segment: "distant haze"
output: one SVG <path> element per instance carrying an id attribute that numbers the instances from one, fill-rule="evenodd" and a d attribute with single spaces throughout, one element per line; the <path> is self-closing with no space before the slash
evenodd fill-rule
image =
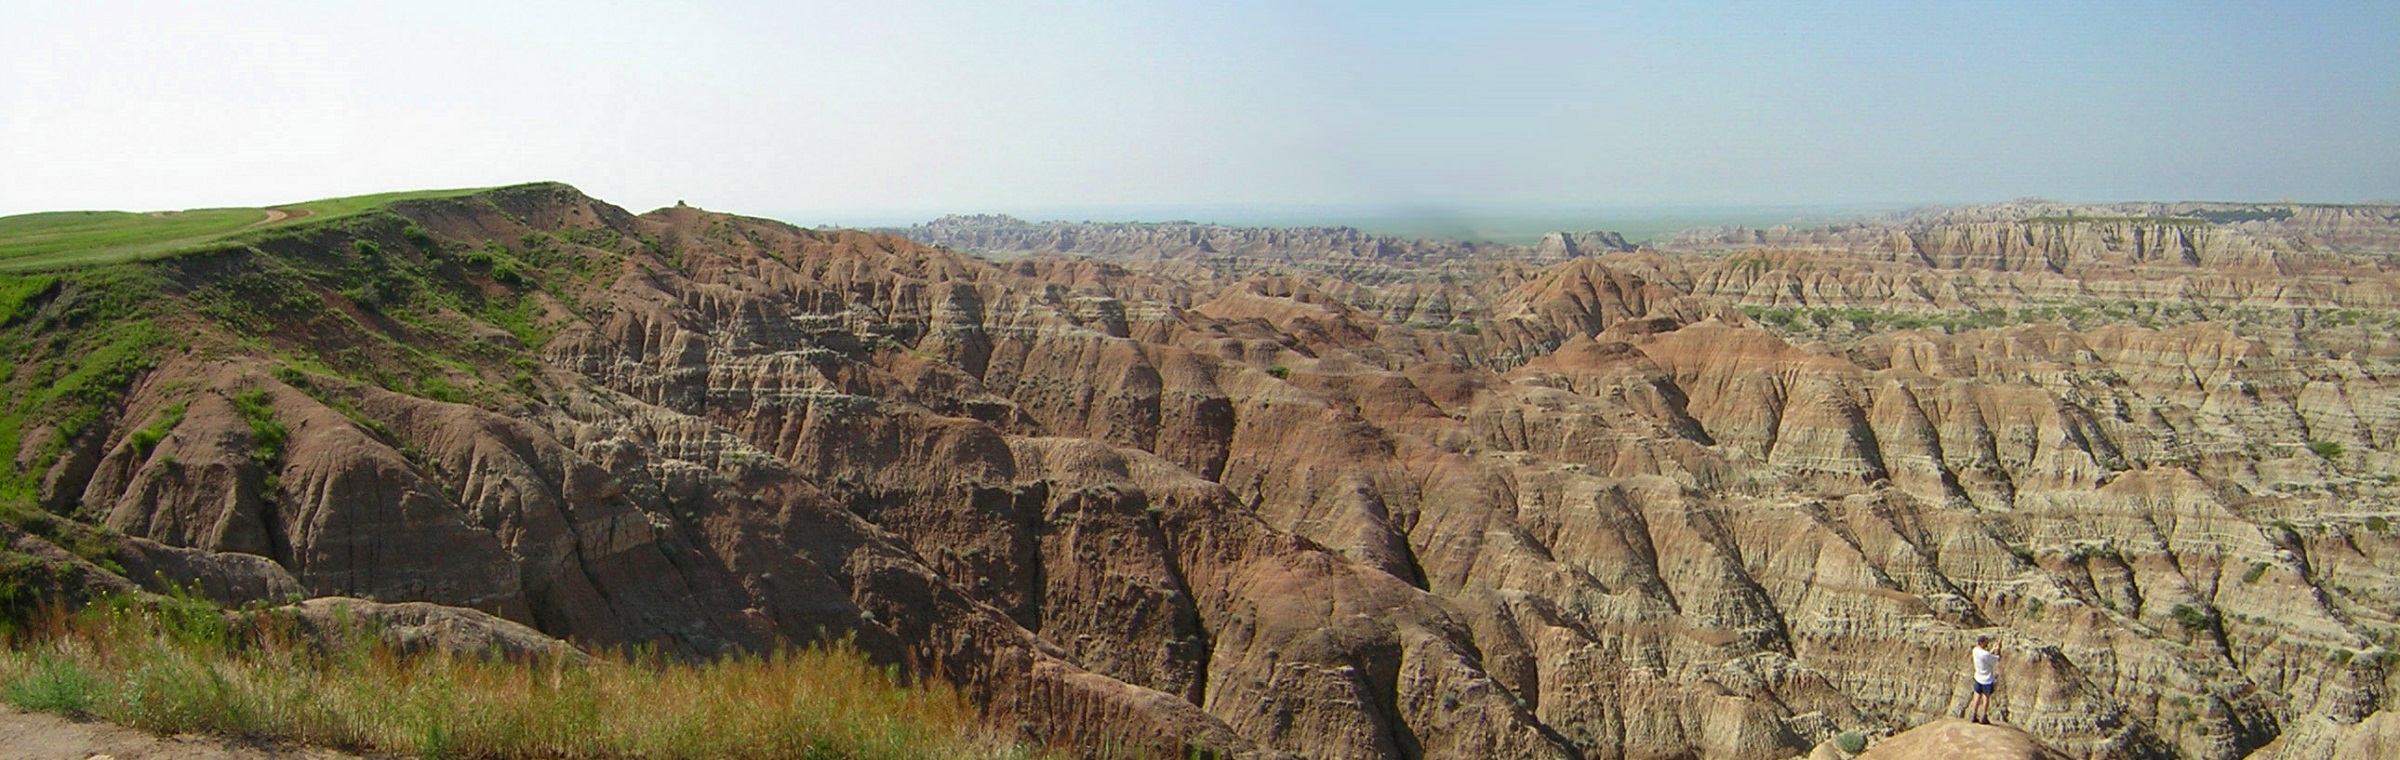
<path id="1" fill-rule="evenodd" d="M 386 190 L 560 180 L 638 211 L 678 201 L 808 223 L 884 224 L 955 212 L 1215 210 L 1260 221 L 1369 220 L 1471 229 L 1565 218 L 1607 219 L 1609 209 L 1702 216 L 2017 198 L 2349 201 L 2400 196 L 2400 3 L 2378 2 L 1691 2 L 892 2 L 7 3 L 0 6 L 0 214 L 76 208 L 155 209 L 258 205 Z"/>

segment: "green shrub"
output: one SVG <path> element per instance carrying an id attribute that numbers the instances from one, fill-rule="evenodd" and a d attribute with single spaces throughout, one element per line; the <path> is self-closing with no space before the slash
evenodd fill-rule
<path id="1" fill-rule="evenodd" d="M 289 430 L 276 416 L 270 396 L 264 389 L 254 388 L 233 395 L 231 400 L 248 425 L 251 435 L 251 449 L 248 458 L 265 472 L 265 486 L 271 492 L 279 487 L 279 473 L 284 447 L 288 440 Z"/>
<path id="2" fill-rule="evenodd" d="M 146 458 L 160 441 L 184 420 L 187 403 L 179 402 L 167 408 L 156 421 L 134 432 L 128 437 L 138 456 Z"/>
<path id="3" fill-rule="evenodd" d="M 43 654 L 36 656 L 24 674 L 8 682 L 0 697 L 21 709 L 85 716 L 103 697 L 104 684 L 78 663 L 69 658 Z"/>
<path id="4" fill-rule="evenodd" d="M 467 399 L 467 394 L 444 378 L 437 376 L 428 376 L 419 383 L 418 394 L 425 398 L 448 403 L 464 403 Z"/>
<path id="5" fill-rule="evenodd" d="M 2282 542 L 2286 544 L 2299 544 L 2301 539 L 2300 533 L 2296 525 L 2287 520 L 2280 519 L 2270 522 L 2270 526 L 2276 530 Z"/>
<path id="6" fill-rule="evenodd" d="M 1282 365 L 1273 365 L 1266 368 L 1267 374 L 1278 379 L 1287 379 L 1291 376 L 1291 371 L 1289 367 Z"/>
<path id="7" fill-rule="evenodd" d="M 2210 612 L 2188 604 L 2179 604 L 2171 609 L 2170 614 L 2187 633 L 2208 630 L 2213 627 L 2213 616 Z"/>
<path id="8" fill-rule="evenodd" d="M 2257 583 L 2271 567 L 2271 563 L 2263 561 L 2253 561 L 2242 577 L 2244 584 Z"/>
<path id="9" fill-rule="evenodd" d="M 282 365 L 275 368 L 272 372 L 272 376 L 278 381 L 288 386 L 305 391 L 310 390 L 311 386 L 307 373 L 289 365 Z"/>
<path id="10" fill-rule="evenodd" d="M 2378 515 L 2366 518 L 2365 522 L 2365 526 L 2369 531 L 2381 534 L 2390 532 L 2391 528 L 2391 522 L 2385 517 Z"/>
<path id="11" fill-rule="evenodd" d="M 1844 731 L 1835 737 L 1834 742 L 1837 748 L 1849 755 L 1858 755 L 1864 751 L 1866 744 L 1865 736 L 1856 731 Z"/>
<path id="12" fill-rule="evenodd" d="M 2328 461 L 2338 460 L 2344 453 L 2344 448 L 2340 443 L 2331 441 L 2312 441 L 2306 444 L 2309 451 L 2319 457 Z"/>

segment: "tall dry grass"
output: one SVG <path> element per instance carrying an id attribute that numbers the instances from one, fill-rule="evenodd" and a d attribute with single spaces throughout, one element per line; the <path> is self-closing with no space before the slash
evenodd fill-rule
<path id="1" fill-rule="evenodd" d="M 0 698 L 26 709 L 83 714 L 163 733 L 194 732 L 431 757 L 512 758 L 1003 758 L 1032 756 L 982 725 L 975 708 L 953 689 L 937 683 L 908 684 L 843 643 L 688 664 L 649 654 L 602 654 L 585 663 L 559 658 L 519 661 L 435 652 L 405 656 L 362 627 L 332 640 L 304 639 L 270 613 L 237 628 L 204 604 L 135 605 L 109 601 L 72 615 L 53 613 L 18 634 L 0 654 Z"/>

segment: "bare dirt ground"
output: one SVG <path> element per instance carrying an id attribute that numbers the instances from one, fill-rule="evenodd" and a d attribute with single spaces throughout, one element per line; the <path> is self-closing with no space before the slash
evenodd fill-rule
<path id="1" fill-rule="evenodd" d="M 21 712 L 0 706 L 0 760 L 91 760 L 102 757 L 118 760 L 180 758 L 194 760 L 356 760 L 362 756 L 321 749 L 235 741 L 216 738 L 185 735 L 164 737 L 100 721 L 80 721 L 49 714 Z"/>

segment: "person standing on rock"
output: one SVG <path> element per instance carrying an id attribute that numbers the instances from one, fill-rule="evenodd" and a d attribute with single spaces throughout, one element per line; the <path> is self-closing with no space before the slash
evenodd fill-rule
<path id="1" fill-rule="evenodd" d="M 1990 698 L 1995 688 L 1997 667 L 1999 663 L 1998 644 L 1989 636 L 1978 636 L 1971 657 L 1974 681 L 1973 694 L 1968 707 L 1968 718 L 1979 724 L 1989 724 Z"/>

